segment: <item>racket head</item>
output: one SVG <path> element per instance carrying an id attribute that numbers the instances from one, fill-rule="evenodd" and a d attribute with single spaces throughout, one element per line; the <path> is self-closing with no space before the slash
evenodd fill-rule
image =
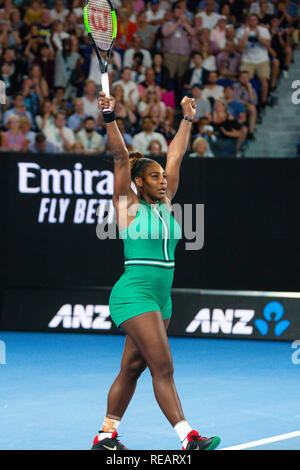
<path id="1" fill-rule="evenodd" d="M 117 33 L 117 24 L 116 13 L 110 0 L 86 0 L 83 12 L 84 12 L 84 20 L 85 28 L 92 42 L 101 52 L 108 52 L 112 49 Z"/>

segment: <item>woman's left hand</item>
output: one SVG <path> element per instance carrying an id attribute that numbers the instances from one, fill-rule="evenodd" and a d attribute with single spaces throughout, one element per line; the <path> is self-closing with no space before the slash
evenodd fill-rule
<path id="1" fill-rule="evenodd" d="M 190 98 L 186 96 L 182 99 L 181 104 L 181 105 L 183 112 L 183 114 L 193 119 L 195 115 L 196 111 L 196 104 L 194 98 Z"/>

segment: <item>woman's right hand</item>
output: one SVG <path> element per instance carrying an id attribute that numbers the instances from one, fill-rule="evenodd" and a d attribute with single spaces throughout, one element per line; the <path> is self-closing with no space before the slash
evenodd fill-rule
<path id="1" fill-rule="evenodd" d="M 110 109 L 112 112 L 114 109 L 115 105 L 115 101 L 113 97 L 111 96 L 109 97 L 108 98 L 102 90 L 101 92 L 99 92 L 98 107 L 100 111 L 103 111 L 105 109 Z"/>

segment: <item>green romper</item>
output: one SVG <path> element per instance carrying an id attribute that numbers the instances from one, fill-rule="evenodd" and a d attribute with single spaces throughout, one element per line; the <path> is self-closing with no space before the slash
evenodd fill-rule
<path id="1" fill-rule="evenodd" d="M 119 232 L 124 244 L 125 270 L 112 289 L 109 300 L 110 315 L 117 327 L 126 320 L 146 312 L 157 310 L 161 312 L 163 319 L 171 318 L 172 312 L 172 305 L 170 292 L 172 287 L 175 265 L 174 254 L 177 243 L 181 236 L 181 228 L 165 204 L 159 201 L 156 207 L 140 200 L 139 208 L 135 218 L 126 229 Z"/>

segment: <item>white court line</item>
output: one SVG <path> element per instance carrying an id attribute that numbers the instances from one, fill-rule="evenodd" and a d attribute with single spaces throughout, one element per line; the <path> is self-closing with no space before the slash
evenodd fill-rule
<path id="1" fill-rule="evenodd" d="M 293 432 L 279 435 L 268 438 L 263 439 L 246 443 L 220 449 L 221 450 L 241 450 L 262 445 L 291 438 L 300 436 L 300 430 Z"/>

